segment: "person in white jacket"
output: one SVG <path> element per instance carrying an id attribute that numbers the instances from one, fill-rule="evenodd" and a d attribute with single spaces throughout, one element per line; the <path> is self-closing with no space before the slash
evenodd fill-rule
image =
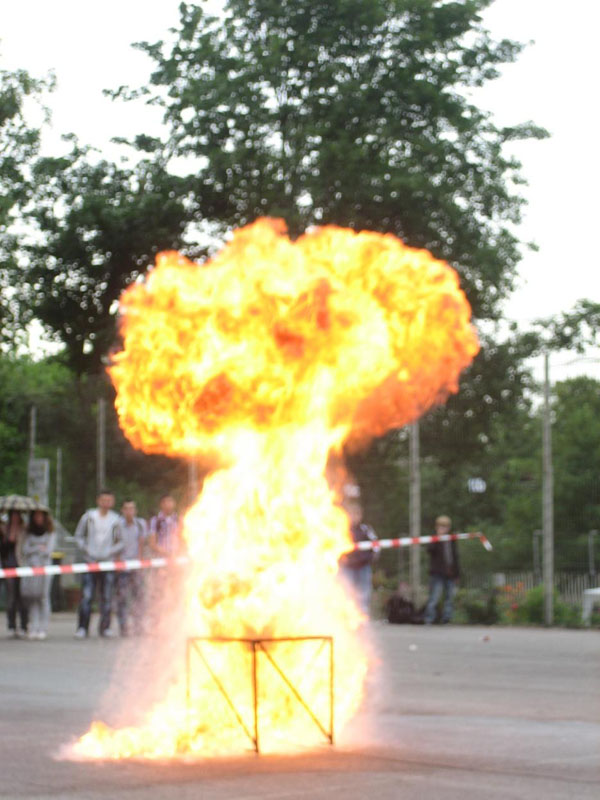
<path id="1" fill-rule="evenodd" d="M 39 509 L 31 512 L 28 525 L 26 529 L 21 552 L 24 565 L 29 566 L 45 566 L 51 564 L 55 541 L 54 525 L 49 512 Z M 50 602 L 51 576 L 45 575 L 26 577 L 21 579 L 21 593 L 29 609 L 29 629 L 28 638 L 33 640 L 38 639 L 43 641 L 47 636 L 51 607 Z"/>
<path id="2" fill-rule="evenodd" d="M 101 561 L 110 561 L 118 558 L 124 547 L 119 528 L 119 517 L 113 510 L 116 498 L 110 490 L 102 490 L 97 497 L 97 508 L 87 510 L 80 519 L 75 532 L 75 538 L 84 560 L 90 563 Z M 96 589 L 98 590 L 100 607 L 99 636 L 108 637 L 114 635 L 110 629 L 112 598 L 116 572 L 100 572 L 82 573 L 82 595 L 79 607 L 76 638 L 84 638 L 88 636 L 92 604 Z"/>

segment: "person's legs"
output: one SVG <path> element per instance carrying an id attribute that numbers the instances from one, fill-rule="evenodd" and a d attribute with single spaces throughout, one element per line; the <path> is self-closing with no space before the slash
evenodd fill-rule
<path id="1" fill-rule="evenodd" d="M 87 635 L 90 619 L 95 586 L 96 573 L 83 573 L 82 578 L 82 594 L 79 607 L 78 622 L 78 629 L 84 629 Z"/>
<path id="2" fill-rule="evenodd" d="M 50 576 L 45 576 L 43 593 L 41 603 L 39 629 L 39 633 L 46 635 L 48 631 L 51 609 L 51 592 L 52 580 Z"/>
<path id="3" fill-rule="evenodd" d="M 444 581 L 445 598 L 442 613 L 442 623 L 448 623 L 452 617 L 454 596 L 456 592 L 456 582 L 450 578 L 446 578 Z"/>
<path id="4" fill-rule="evenodd" d="M 443 577 L 436 575 L 430 575 L 429 593 L 429 597 L 424 614 L 424 620 L 425 624 L 432 624 L 436 617 L 437 608 L 444 586 L 444 581 Z"/>
<path id="5" fill-rule="evenodd" d="M 28 605 L 21 594 L 20 587 L 20 578 L 16 578 L 16 598 L 17 608 L 20 620 L 21 630 L 23 634 L 27 633 L 29 618 L 29 609 Z"/>
<path id="6" fill-rule="evenodd" d="M 128 572 L 121 572 L 116 575 L 116 586 L 117 614 L 119 625 L 120 634 L 125 637 L 128 632 L 129 600 L 131 576 Z"/>
<path id="7" fill-rule="evenodd" d="M 99 581 L 100 609 L 100 615 L 99 632 L 102 637 L 110 627 L 111 621 L 112 603 L 112 599 L 115 575 L 115 572 L 106 572 L 104 573 L 98 573 L 97 577 Z"/>
<path id="8" fill-rule="evenodd" d="M 16 614 L 17 610 L 16 599 L 16 578 L 6 579 L 6 598 L 7 620 L 8 628 L 10 632 L 14 632 L 16 635 Z"/>
<path id="9" fill-rule="evenodd" d="M 134 633 L 138 635 L 144 632 L 144 615 L 145 593 L 145 577 L 140 570 L 130 574 L 131 605 L 130 612 Z"/>
<path id="10" fill-rule="evenodd" d="M 35 638 L 40 630 L 41 604 L 41 599 L 36 598 L 31 600 L 29 605 L 30 619 L 30 636 Z"/>
<path id="11" fill-rule="evenodd" d="M 370 603 L 372 588 L 372 569 L 370 563 L 355 570 L 355 576 L 354 580 L 357 599 L 358 604 L 362 611 L 368 616 L 370 612 Z"/>

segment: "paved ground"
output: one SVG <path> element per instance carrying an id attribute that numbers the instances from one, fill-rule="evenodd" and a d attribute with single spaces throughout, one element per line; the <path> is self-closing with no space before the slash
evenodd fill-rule
<path id="1" fill-rule="evenodd" d="M 124 798 L 138 800 L 175 796 L 180 800 L 295 800 L 305 798 L 404 800 L 483 800 L 500 798 L 585 800 L 600 797 L 600 632 L 590 631 L 373 625 L 373 637 L 381 660 L 379 674 L 371 680 L 366 705 L 335 748 L 326 747 L 292 757 L 254 756 L 181 764 L 116 763 L 92 764 L 56 760 L 58 747 L 86 730 L 109 680 L 121 643 L 96 639 L 73 641 L 74 616 L 54 615 L 50 637 L 46 642 L 0 641 L 0 797 L 5 798 Z"/>

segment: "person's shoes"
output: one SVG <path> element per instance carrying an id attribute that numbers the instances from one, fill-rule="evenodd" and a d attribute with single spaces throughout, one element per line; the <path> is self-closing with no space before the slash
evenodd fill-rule
<path id="1" fill-rule="evenodd" d="M 81 627 L 79 628 L 78 628 L 74 635 L 75 638 L 79 639 L 83 639 L 87 637 L 87 632 L 85 628 Z"/>
<path id="2" fill-rule="evenodd" d="M 18 632 L 14 629 L 9 629 L 7 632 L 7 638 L 16 639 L 20 638 Z"/>
<path id="3" fill-rule="evenodd" d="M 114 638 L 116 637 L 116 633 L 110 629 L 107 629 L 103 631 L 100 631 L 100 636 L 103 638 Z"/>
<path id="4" fill-rule="evenodd" d="M 47 633 L 44 631 L 39 631 L 37 634 L 37 639 L 41 641 L 46 639 L 47 637 Z"/>
<path id="5" fill-rule="evenodd" d="M 30 640 L 34 640 L 38 639 L 38 632 L 34 631 L 32 631 L 27 634 L 27 638 Z"/>

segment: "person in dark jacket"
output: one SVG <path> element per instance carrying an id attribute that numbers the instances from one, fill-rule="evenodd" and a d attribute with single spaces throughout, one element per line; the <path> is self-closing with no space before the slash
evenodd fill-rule
<path id="1" fill-rule="evenodd" d="M 0 563 L 3 568 L 14 568 L 20 566 L 21 551 L 24 534 L 24 523 L 20 511 L 12 509 L 8 514 L 8 519 L 4 530 L 0 532 Z M 28 609 L 20 590 L 20 578 L 5 579 L 6 593 L 6 604 L 8 627 L 8 635 L 12 638 L 26 637 L 28 633 Z M 20 632 L 17 625 L 18 619 L 20 623 Z"/>
<path id="2" fill-rule="evenodd" d="M 456 541 L 435 542 L 427 546 L 430 558 L 430 570 L 429 598 L 425 609 L 424 620 L 426 625 L 432 624 L 436 617 L 437 609 L 440 599 L 444 596 L 441 621 L 443 625 L 450 621 L 453 611 L 453 602 L 460 573 Z M 435 522 L 435 535 L 450 535 L 452 522 L 449 516 L 438 516 Z"/>
<path id="3" fill-rule="evenodd" d="M 372 549 L 366 550 L 353 550 L 341 556 L 339 560 L 340 573 L 364 615 L 369 616 L 370 605 L 372 590 L 372 565 L 375 555 Z M 377 541 L 377 537 L 371 527 L 362 521 L 362 509 L 358 500 L 344 504 L 348 514 L 350 523 L 350 532 L 354 543 L 365 541 Z"/>

